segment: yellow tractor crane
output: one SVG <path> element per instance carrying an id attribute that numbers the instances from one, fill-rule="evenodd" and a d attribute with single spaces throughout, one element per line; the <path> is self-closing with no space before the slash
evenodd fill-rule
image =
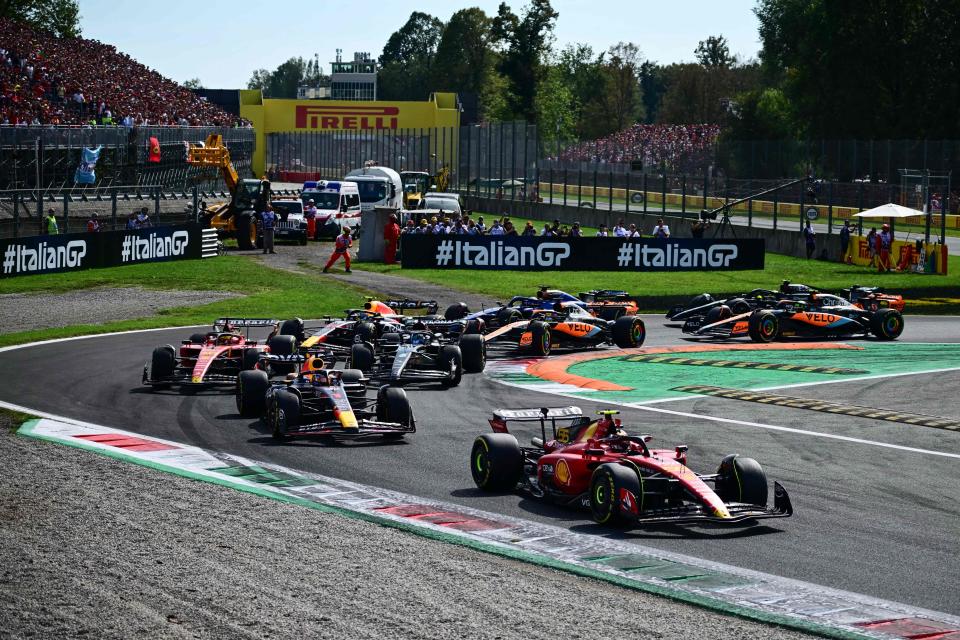
<path id="1" fill-rule="evenodd" d="M 193 166 L 215 168 L 220 171 L 231 197 L 231 202 L 213 206 L 203 212 L 206 224 L 217 229 L 219 237 L 236 237 L 239 249 L 251 249 L 255 246 L 257 235 L 254 213 L 262 210 L 270 199 L 270 181 L 253 179 L 240 179 L 231 161 L 230 154 L 220 134 L 210 134 L 203 144 L 189 144 L 187 162 Z"/>

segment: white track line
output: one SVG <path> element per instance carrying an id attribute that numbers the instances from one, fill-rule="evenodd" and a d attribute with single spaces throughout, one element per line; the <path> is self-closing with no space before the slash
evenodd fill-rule
<path id="1" fill-rule="evenodd" d="M 620 402 L 589 397 L 589 396 L 538 389 L 536 385 L 526 385 L 507 382 L 493 378 L 487 378 L 500 384 L 521 388 L 525 390 L 566 397 L 602 405 L 617 406 L 707 421 L 726 423 L 823 438 L 898 450 L 932 456 L 960 459 L 960 454 L 925 449 L 852 437 L 767 424 L 671 410 L 653 407 L 646 404 Z"/>

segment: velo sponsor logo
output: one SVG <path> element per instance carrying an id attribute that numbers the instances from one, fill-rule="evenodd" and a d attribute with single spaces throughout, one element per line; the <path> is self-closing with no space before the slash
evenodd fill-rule
<path id="1" fill-rule="evenodd" d="M 135 235 L 126 235 L 123 240 L 121 250 L 121 262 L 125 263 L 151 259 L 175 257 L 184 255 L 189 244 L 189 233 L 184 230 L 178 230 L 167 236 L 159 236 L 155 233 L 150 233 L 149 236 L 142 237 Z"/>
<path id="2" fill-rule="evenodd" d="M 73 240 L 59 246 L 51 246 L 47 241 L 40 242 L 36 247 L 20 244 L 10 244 L 4 252 L 3 263 L 3 273 L 8 275 L 12 274 L 27 273 L 69 268 L 82 268 L 82 262 L 87 253 L 87 245 L 85 240 Z"/>
<path id="3" fill-rule="evenodd" d="M 437 247 L 436 262 L 438 267 L 450 266 L 459 267 L 559 267 L 571 253 L 570 244 L 559 242 L 544 242 L 534 246 L 508 246 L 502 241 L 491 242 L 487 245 L 473 245 L 469 241 L 451 240 L 442 240 Z"/>
<path id="4" fill-rule="evenodd" d="M 682 248 L 673 242 L 662 245 L 650 245 L 638 243 L 623 243 L 618 252 L 618 266 L 623 267 L 691 269 L 709 267 L 713 268 L 728 267 L 739 255 L 738 247 L 734 244 L 714 244 L 705 248 Z"/>

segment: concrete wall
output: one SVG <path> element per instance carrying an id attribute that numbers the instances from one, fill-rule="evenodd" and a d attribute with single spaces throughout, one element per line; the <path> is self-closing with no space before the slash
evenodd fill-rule
<path id="1" fill-rule="evenodd" d="M 611 227 L 622 218 L 626 225 L 636 224 L 645 236 L 650 236 L 658 218 L 662 217 L 670 229 L 673 237 L 692 237 L 690 226 L 696 219 L 696 213 L 689 212 L 685 218 L 675 212 L 665 214 L 652 210 L 645 213 L 632 211 L 628 214 L 624 212 L 556 204 L 510 201 L 499 201 L 493 198 L 479 198 L 468 195 L 465 200 L 468 209 L 499 215 L 505 214 L 515 217 L 546 221 L 560 220 L 561 224 L 570 224 L 576 221 L 587 227 L 598 227 L 601 223 Z M 724 230 L 727 237 L 748 238 L 762 238 L 766 240 L 767 252 L 805 258 L 806 252 L 804 239 L 799 229 L 784 230 L 755 227 L 736 226 Z M 828 259 L 837 260 L 840 254 L 839 235 L 828 236 L 823 233 L 817 233 L 817 256 L 826 248 Z M 720 225 L 713 223 L 705 234 L 706 238 L 712 238 Z"/>

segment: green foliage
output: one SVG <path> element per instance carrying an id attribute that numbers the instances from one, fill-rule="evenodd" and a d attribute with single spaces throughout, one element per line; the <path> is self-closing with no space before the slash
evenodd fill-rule
<path id="1" fill-rule="evenodd" d="M 544 144 L 553 149 L 552 153 L 559 153 L 559 149 L 555 148 L 560 141 L 567 140 L 573 137 L 577 123 L 577 118 L 579 111 L 579 105 L 564 76 L 563 71 L 559 66 L 549 67 L 545 79 L 540 83 L 535 100 L 535 107 L 537 114 L 537 124 Z"/>
<path id="2" fill-rule="evenodd" d="M 440 20 L 430 15 L 415 11 L 401 28 L 390 36 L 379 59 L 381 68 L 378 77 L 378 97 L 385 100 L 424 100 L 431 91 L 435 90 L 430 83 L 433 73 L 433 68 L 444 27 Z"/>
<path id="3" fill-rule="evenodd" d="M 432 71 L 432 90 L 458 92 L 464 100 L 476 97 L 479 106 L 478 115 L 481 120 L 495 119 L 506 113 L 509 96 L 503 93 L 509 91 L 496 69 L 498 56 L 493 46 L 493 20 L 478 8 L 469 8 L 455 12 L 444 29 L 437 49 Z"/>
<path id="4" fill-rule="evenodd" d="M 543 75 L 544 62 L 550 51 L 553 29 L 558 14 L 552 7 L 549 0 L 532 0 L 526 7 L 522 19 L 514 15 L 505 2 L 501 3 L 492 28 L 494 39 L 504 48 L 500 65 L 500 70 L 510 83 L 510 100 L 513 113 L 517 118 L 532 121 L 536 120 L 535 96 L 539 82 Z"/>
<path id="5" fill-rule="evenodd" d="M 296 57 L 289 59 L 272 72 L 265 69 L 255 70 L 247 84 L 247 89 L 259 89 L 263 91 L 265 97 L 272 98 L 297 98 L 297 88 L 302 85 L 315 85 L 321 76 L 319 62 L 315 59 L 305 59 L 301 57 Z"/>
<path id="6" fill-rule="evenodd" d="M 34 28 L 51 32 L 57 37 L 72 38 L 79 37 L 81 32 L 79 21 L 79 5 L 77 0 L 5 0 L 0 3 L 0 17 L 10 18 L 14 20 L 24 22 Z"/>
<path id="7" fill-rule="evenodd" d="M 873 0 L 865 5 L 807 0 L 761 0 L 757 9 L 762 45 L 761 58 L 769 78 L 781 81 L 783 92 L 793 108 L 793 118 L 800 132 L 810 137 L 865 138 L 949 138 L 957 135 L 960 123 L 955 106 L 960 98 L 960 50 L 955 46 L 960 34 L 956 0 Z"/>
<path id="8" fill-rule="evenodd" d="M 600 137 L 626 128 L 643 118 L 642 91 L 638 75 L 642 61 L 640 50 L 635 44 L 621 42 L 607 50 L 605 61 L 602 57 L 598 60 L 595 92 L 584 108 L 581 129 L 590 137 Z"/>
<path id="9" fill-rule="evenodd" d="M 182 86 L 188 89 L 202 89 L 203 87 L 200 79 L 195 77 L 184 81 Z"/>
<path id="10" fill-rule="evenodd" d="M 730 54 L 729 47 L 725 38 L 722 35 L 718 36 L 710 36 L 706 40 L 700 41 L 695 51 L 695 55 L 698 62 L 705 67 L 731 67 L 737 62 L 736 57 Z"/>

